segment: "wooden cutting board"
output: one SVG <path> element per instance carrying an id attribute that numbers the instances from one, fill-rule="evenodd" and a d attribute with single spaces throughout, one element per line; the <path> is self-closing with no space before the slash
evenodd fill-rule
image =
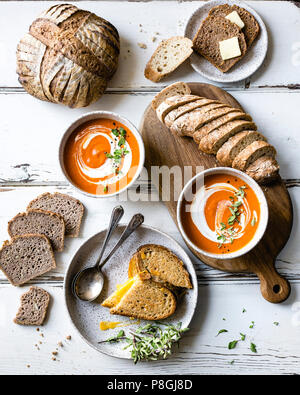
<path id="1" fill-rule="evenodd" d="M 196 252 L 192 251 L 201 261 L 216 269 L 229 272 L 244 272 L 255 273 L 260 280 L 261 293 L 266 300 L 273 303 L 279 303 L 287 299 L 290 293 L 290 286 L 287 280 L 278 274 L 275 267 L 275 259 L 286 243 L 290 235 L 293 221 L 293 209 L 289 194 L 283 182 L 279 180 L 263 188 L 269 207 L 269 221 L 265 235 L 256 247 L 244 256 L 229 260 L 208 258 Z M 202 166 L 206 169 L 219 166 L 215 156 L 205 154 L 198 150 L 197 144 L 191 138 L 174 136 L 158 119 L 150 104 L 143 115 L 140 130 L 144 141 L 146 153 L 146 160 L 145 164 L 150 175 L 151 166 L 178 166 L 182 169 L 186 166 L 192 166 L 192 176 L 196 175 L 196 166 Z M 227 92 L 213 85 L 200 83 L 189 83 L 193 94 L 220 101 L 231 106 L 242 109 L 239 103 Z M 176 214 L 177 201 L 174 197 L 174 181 L 171 177 L 170 194 L 170 200 L 164 202 L 177 225 Z M 156 185 L 162 198 L 161 180 Z M 256 114 L 251 114 L 254 118 Z"/>

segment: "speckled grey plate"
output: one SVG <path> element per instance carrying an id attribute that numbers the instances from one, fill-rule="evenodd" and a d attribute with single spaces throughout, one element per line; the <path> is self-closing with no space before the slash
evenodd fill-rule
<path id="1" fill-rule="evenodd" d="M 130 325 L 123 328 L 126 332 L 137 328 L 137 324 L 134 324 L 130 318 L 116 315 L 110 315 L 109 309 L 101 306 L 101 302 L 110 294 L 115 291 L 116 285 L 124 283 L 128 278 L 128 266 L 130 258 L 137 249 L 142 245 L 150 243 L 163 245 L 171 250 L 184 262 L 185 266 L 189 273 L 193 285 L 193 289 L 188 291 L 178 305 L 175 313 L 163 322 L 174 323 L 182 322 L 184 328 L 190 324 L 197 304 L 198 288 L 195 270 L 191 261 L 181 246 L 168 235 L 146 225 L 142 225 L 138 230 L 129 237 L 123 245 L 108 262 L 103 269 L 103 273 L 106 279 L 104 288 L 101 295 L 98 300 L 92 303 L 81 302 L 73 296 L 71 288 L 72 279 L 76 273 L 86 267 L 93 265 L 99 254 L 106 231 L 105 230 L 93 236 L 82 245 L 74 256 L 66 273 L 64 286 L 66 306 L 73 324 L 83 339 L 92 347 L 101 352 L 115 357 L 124 358 L 130 358 L 130 352 L 127 350 L 123 350 L 124 344 L 120 343 L 112 344 L 102 343 L 98 343 L 119 332 L 120 328 L 102 331 L 98 328 L 101 321 L 116 321 L 123 322 Z M 125 227 L 124 225 L 120 225 L 114 233 L 107 247 L 108 253 L 120 236 Z M 140 325 L 146 324 L 146 321 L 141 321 Z"/>
<path id="2" fill-rule="evenodd" d="M 235 4 L 248 10 L 256 19 L 260 27 L 260 33 L 246 54 L 230 71 L 223 73 L 215 67 L 203 57 L 195 53 L 191 54 L 190 61 L 194 70 L 206 78 L 213 81 L 224 83 L 230 83 L 242 80 L 253 74 L 262 64 L 266 56 L 268 44 L 268 37 L 266 27 L 260 16 L 250 7 L 244 2 L 228 0 L 212 0 L 199 7 L 192 15 L 188 21 L 185 28 L 185 36 L 192 40 L 199 28 L 201 23 L 207 16 L 211 8 L 223 4 L 227 4 L 231 5 Z"/>

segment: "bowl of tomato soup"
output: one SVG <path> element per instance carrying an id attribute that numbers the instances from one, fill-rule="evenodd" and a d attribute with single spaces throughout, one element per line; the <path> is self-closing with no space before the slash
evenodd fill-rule
<path id="1" fill-rule="evenodd" d="M 245 254 L 258 244 L 265 232 L 268 221 L 268 205 L 264 194 L 260 186 L 250 177 L 241 171 L 225 167 L 218 167 L 200 172 L 186 184 L 179 198 L 177 208 L 177 219 L 180 231 L 186 243 L 194 250 L 202 255 L 217 259 L 232 259 Z"/>
<path id="2" fill-rule="evenodd" d="M 67 130 L 62 139 L 59 149 L 59 159 L 62 171 L 67 179 L 76 189 L 90 196 L 97 197 L 110 197 L 116 195 L 125 190 L 137 179 L 143 169 L 145 154 L 143 141 L 138 131 L 130 121 L 113 112 L 97 111 L 85 115 L 76 120 Z"/>

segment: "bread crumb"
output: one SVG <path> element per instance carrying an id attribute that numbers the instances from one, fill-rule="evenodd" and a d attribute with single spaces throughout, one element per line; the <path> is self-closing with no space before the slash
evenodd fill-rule
<path id="1" fill-rule="evenodd" d="M 71 340 L 71 336 L 69 334 L 66 338 L 67 340 Z"/>
<path id="2" fill-rule="evenodd" d="M 138 43 L 138 46 L 143 49 L 146 49 L 147 47 L 148 46 L 144 43 Z"/>
<path id="3" fill-rule="evenodd" d="M 39 332 L 40 330 L 40 328 L 37 328 L 36 331 Z"/>
<path id="4" fill-rule="evenodd" d="M 59 353 L 57 351 L 53 351 L 52 354 L 53 355 L 55 356 Z"/>
<path id="5" fill-rule="evenodd" d="M 30 368 L 31 366 L 32 365 L 27 365 L 27 368 Z"/>
<path id="6" fill-rule="evenodd" d="M 42 337 L 44 337 L 44 334 L 42 333 L 39 335 Z"/>
<path id="7" fill-rule="evenodd" d="M 58 342 L 58 345 L 59 347 L 63 347 L 63 343 L 61 342 L 62 341 Z"/>
<path id="8" fill-rule="evenodd" d="M 152 42 L 155 42 L 157 38 L 156 37 L 152 37 Z"/>
<path id="9" fill-rule="evenodd" d="M 56 361 L 56 358 L 54 357 L 51 358 L 53 359 L 51 360 Z"/>

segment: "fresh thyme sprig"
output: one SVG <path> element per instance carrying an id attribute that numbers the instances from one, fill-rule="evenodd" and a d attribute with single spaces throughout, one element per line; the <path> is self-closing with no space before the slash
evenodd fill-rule
<path id="1" fill-rule="evenodd" d="M 122 330 L 115 336 L 107 339 L 103 342 L 114 343 L 126 340 L 127 344 L 123 349 L 131 348 L 131 356 L 135 363 L 142 360 L 151 360 L 166 359 L 172 352 L 172 348 L 174 344 L 178 344 L 178 346 L 183 333 L 189 330 L 189 328 L 182 328 L 182 324 L 181 322 L 176 325 L 166 324 L 157 322 L 156 324 L 148 324 L 144 326 L 140 326 L 135 332 L 130 332 L 130 336 L 126 336 L 124 331 Z"/>

